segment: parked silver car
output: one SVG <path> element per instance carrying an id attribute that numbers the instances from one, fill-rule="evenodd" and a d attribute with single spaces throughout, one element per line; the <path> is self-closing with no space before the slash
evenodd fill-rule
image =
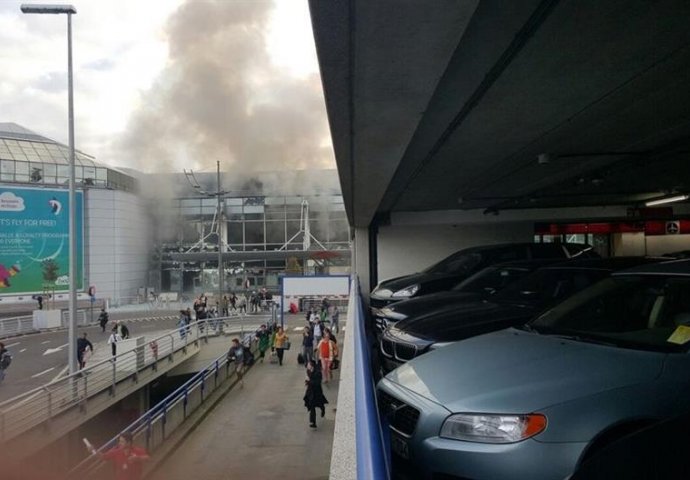
<path id="1" fill-rule="evenodd" d="M 580 462 L 618 438 L 663 419 L 689 411 L 690 402 L 690 261 L 683 260 L 642 266 L 616 274 L 576 294 L 521 328 L 512 328 L 465 340 L 416 358 L 390 373 L 378 383 L 378 396 L 383 418 L 390 428 L 394 470 L 399 478 L 562 479 L 571 474 Z"/>

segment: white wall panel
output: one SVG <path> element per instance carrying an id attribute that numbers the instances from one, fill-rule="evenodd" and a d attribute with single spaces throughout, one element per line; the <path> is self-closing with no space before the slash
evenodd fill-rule
<path id="1" fill-rule="evenodd" d="M 88 190 L 85 215 L 88 228 L 85 241 L 88 254 L 89 276 L 88 281 L 90 285 L 96 285 L 98 297 L 116 299 L 135 296 L 138 288 L 147 283 L 149 255 L 151 244 L 151 235 L 146 205 L 140 197 L 130 193 L 113 190 L 94 190 Z"/>

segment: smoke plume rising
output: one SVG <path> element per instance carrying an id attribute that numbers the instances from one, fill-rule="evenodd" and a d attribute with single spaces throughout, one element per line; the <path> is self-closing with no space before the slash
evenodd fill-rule
<path id="1" fill-rule="evenodd" d="M 215 170 L 216 160 L 221 160 L 221 170 L 240 176 L 263 171 L 334 168 L 334 161 L 319 74 L 300 77 L 288 74 L 280 67 L 273 64 L 267 48 L 268 25 L 274 5 L 268 1 L 187 0 L 169 19 L 166 30 L 169 44 L 169 58 L 167 66 L 149 92 L 144 95 L 144 103 L 132 116 L 119 148 L 132 167 L 148 172 L 179 172 L 184 168 L 209 171 Z"/>

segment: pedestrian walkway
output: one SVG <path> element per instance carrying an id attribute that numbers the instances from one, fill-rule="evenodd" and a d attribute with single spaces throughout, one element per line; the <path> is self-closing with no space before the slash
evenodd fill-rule
<path id="1" fill-rule="evenodd" d="M 290 328 L 288 332 L 293 348 L 286 353 L 283 367 L 268 362 L 258 363 L 247 373 L 243 389 L 235 387 L 208 415 L 203 421 L 159 467 L 150 477 L 154 480 L 186 480 L 193 478 L 216 480 L 235 478 L 298 480 L 328 479 L 338 391 L 338 374 L 333 382 L 324 386 L 324 393 L 328 400 L 325 419 L 317 416 L 317 429 L 309 429 L 308 412 L 303 404 L 305 369 L 296 361 L 302 335 Z M 291 324 L 296 326 L 301 324 L 301 316 Z"/>

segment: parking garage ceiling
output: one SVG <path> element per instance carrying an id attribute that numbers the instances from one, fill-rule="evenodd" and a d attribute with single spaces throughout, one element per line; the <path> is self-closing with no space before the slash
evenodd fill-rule
<path id="1" fill-rule="evenodd" d="M 366 227 L 377 213 L 456 209 L 506 209 L 637 204 L 673 192 L 690 193 L 690 2 L 683 0 L 530 0 L 492 1 L 452 0 L 424 1 L 310 0 L 315 40 L 342 189 L 351 223 Z"/>

